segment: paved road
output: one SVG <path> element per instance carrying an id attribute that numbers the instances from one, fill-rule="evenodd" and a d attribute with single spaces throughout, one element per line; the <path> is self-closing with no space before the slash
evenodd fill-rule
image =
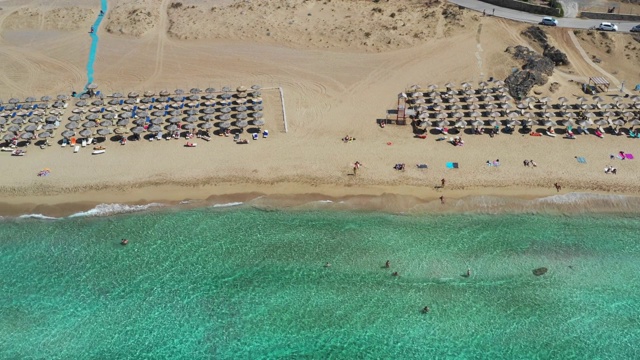
<path id="1" fill-rule="evenodd" d="M 451 3 L 473 10 L 480 12 L 486 11 L 486 14 L 498 17 L 529 23 L 539 23 L 543 15 L 538 15 L 520 11 L 495 6 L 491 4 L 482 2 L 478 0 L 447 0 Z M 559 27 L 582 29 L 588 29 L 598 25 L 605 20 L 589 19 L 567 18 L 559 18 Z M 619 31 L 625 32 L 629 32 L 632 27 L 640 23 L 640 22 L 626 22 L 616 21 Z"/>

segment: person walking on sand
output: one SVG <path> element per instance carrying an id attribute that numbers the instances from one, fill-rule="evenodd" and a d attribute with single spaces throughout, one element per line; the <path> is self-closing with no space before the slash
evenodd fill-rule
<path id="1" fill-rule="evenodd" d="M 561 189 L 561 185 L 557 182 L 553 184 L 556 189 L 558 193 Z"/>
<path id="2" fill-rule="evenodd" d="M 445 180 L 443 177 L 441 180 L 441 187 L 444 188 L 445 186 L 446 181 Z"/>
<path id="3" fill-rule="evenodd" d="M 354 165 L 353 170 L 353 175 L 356 176 L 358 167 L 357 165 Z"/>
<path id="4" fill-rule="evenodd" d="M 441 202 L 441 204 L 445 204 L 445 201 L 444 196 L 440 196 L 440 198 L 439 198 Z"/>
<path id="5" fill-rule="evenodd" d="M 495 8 L 493 8 L 492 13 L 493 17 L 495 14 Z"/>
<path id="6" fill-rule="evenodd" d="M 483 10 L 483 17 L 486 16 L 486 10 Z"/>

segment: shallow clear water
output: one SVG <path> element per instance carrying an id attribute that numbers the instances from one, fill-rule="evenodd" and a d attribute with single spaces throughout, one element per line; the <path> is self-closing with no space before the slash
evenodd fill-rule
<path id="1" fill-rule="evenodd" d="M 0 223 L 0 357 L 61 359 L 100 358 L 348 358 L 458 358 L 462 359 L 531 358 L 631 359 L 640 357 L 640 297 L 639 220 L 633 215 L 415 215 L 407 216 L 360 212 L 296 211 L 263 211 L 247 208 L 153 212 L 93 218 L 73 218 L 54 221 L 12 220 Z M 534 277 L 531 270 L 544 266 L 550 270 L 544 276 Z M 127 247 L 118 244 L 122 236 L 131 239 Z M 461 276 L 469 267 L 473 272 L 470 278 Z M 419 311 L 427 305 L 432 309 L 427 315 Z M 383 269 L 385 260 L 391 260 L 391 269 Z"/>

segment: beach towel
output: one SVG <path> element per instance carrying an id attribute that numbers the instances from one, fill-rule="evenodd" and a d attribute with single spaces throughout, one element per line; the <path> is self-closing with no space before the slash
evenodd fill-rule
<path id="1" fill-rule="evenodd" d="M 585 164 L 587 163 L 586 158 L 582 157 L 576 157 L 577 161 L 580 163 Z"/>
<path id="2" fill-rule="evenodd" d="M 455 169 L 459 168 L 459 164 L 456 162 L 447 162 L 446 165 L 447 168 L 450 169 Z"/>
<path id="3" fill-rule="evenodd" d="M 628 154 L 625 154 L 626 159 L 634 159 L 634 158 L 633 154 L 626 153 Z"/>
<path id="4" fill-rule="evenodd" d="M 428 165 L 426 164 L 417 164 L 417 168 L 423 169 L 427 169 L 428 167 Z"/>

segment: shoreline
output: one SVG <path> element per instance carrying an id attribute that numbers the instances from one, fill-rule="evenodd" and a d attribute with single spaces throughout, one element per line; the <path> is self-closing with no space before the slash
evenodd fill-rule
<path id="1" fill-rule="evenodd" d="M 243 205 L 265 210 L 308 210 L 321 209 L 355 211 L 368 211 L 400 214 L 413 213 L 430 213 L 439 214 L 472 212 L 501 213 L 527 213 L 531 212 L 568 213 L 634 213 L 640 210 L 640 197 L 635 193 L 611 192 L 573 189 L 559 192 L 549 188 L 517 186 L 497 187 L 456 187 L 441 189 L 436 187 L 372 185 L 359 186 L 311 185 L 300 183 L 256 184 L 241 184 L 237 183 L 196 186 L 164 185 L 142 185 L 123 191 L 114 192 L 112 188 L 89 191 L 40 196 L 6 196 L 0 204 L 0 216 L 10 218 L 24 216 L 28 217 L 61 218 L 72 216 L 102 216 L 158 209 L 179 209 L 238 206 Z M 445 203 L 441 205 L 440 196 L 445 196 Z"/>

